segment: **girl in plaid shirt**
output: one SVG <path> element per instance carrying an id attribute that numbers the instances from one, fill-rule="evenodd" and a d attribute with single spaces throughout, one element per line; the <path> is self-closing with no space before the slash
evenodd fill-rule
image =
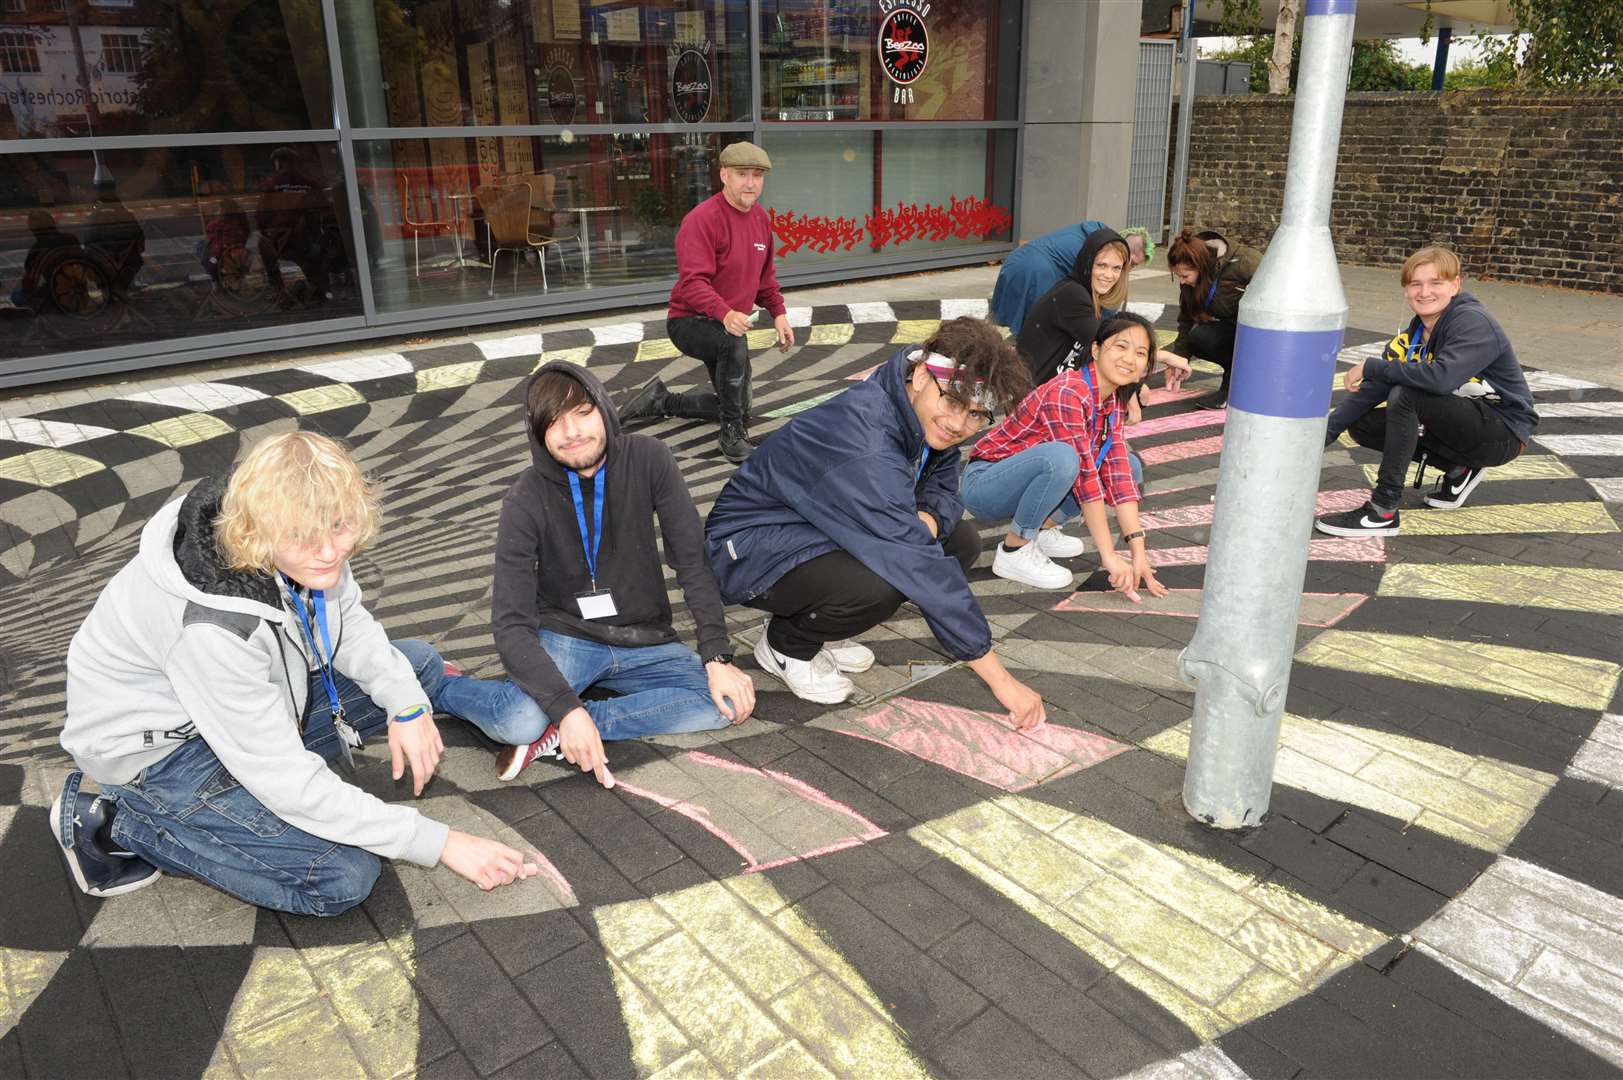
<path id="1" fill-rule="evenodd" d="M 1084 542 L 1061 531 L 1062 523 L 1080 512 L 1112 585 L 1137 603 L 1139 585 L 1158 597 L 1167 593 L 1150 568 L 1138 515 L 1139 492 L 1129 465 L 1124 404 L 1147 375 L 1155 347 L 1154 331 L 1146 318 L 1125 312 L 1105 320 L 1088 348 L 1092 361 L 1076 370 L 1063 372 L 1031 392 L 1010 415 L 976 444 L 961 479 L 961 494 L 967 509 L 980 520 L 1012 519 L 1011 527 L 994 558 L 994 574 L 1039 588 L 1064 589 L 1072 585 L 1072 573 L 1051 560 L 1082 554 Z M 1118 552 L 1110 534 L 1105 505 L 1113 506 L 1129 555 Z"/>

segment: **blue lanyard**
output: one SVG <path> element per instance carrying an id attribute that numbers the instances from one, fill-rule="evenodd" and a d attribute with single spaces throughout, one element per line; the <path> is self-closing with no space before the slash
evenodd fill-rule
<path id="1" fill-rule="evenodd" d="M 1217 290 L 1218 282 L 1214 279 L 1207 294 L 1202 308 L 1209 311 Z"/>
<path id="2" fill-rule="evenodd" d="M 314 610 L 314 620 L 299 598 L 297 587 L 283 575 L 289 586 L 289 596 L 298 615 L 304 636 L 316 658 L 325 691 L 328 697 L 334 722 L 342 720 L 343 712 L 332 668 L 333 651 L 328 631 L 323 590 L 312 590 L 312 606 Z M 317 643 L 315 629 L 319 625 L 320 644 Z"/>
<path id="3" fill-rule="evenodd" d="M 930 457 L 931 449 L 926 442 L 916 473 L 915 480 L 915 487 L 922 476 L 922 474 Z"/>
<path id="4" fill-rule="evenodd" d="M 1424 358 L 1426 350 L 1425 333 L 1425 325 L 1421 322 L 1412 333 L 1409 347 L 1404 362 L 1415 362 L 1417 358 Z"/>
<path id="5" fill-rule="evenodd" d="M 582 540 L 585 558 L 593 590 L 596 590 L 596 575 L 598 554 L 601 544 L 605 483 L 606 479 L 605 470 L 599 469 L 594 486 L 594 517 L 592 533 L 588 541 L 583 498 L 578 473 L 569 471 L 569 480 L 578 526 Z"/>
<path id="6" fill-rule="evenodd" d="M 1095 459 L 1095 470 L 1099 470 L 1113 442 L 1114 437 L 1113 430 L 1115 414 L 1107 412 L 1105 416 L 1105 438 Z M 1081 372 L 1090 392 L 1090 400 L 1094 405 L 1096 416 L 1099 408 L 1093 378 L 1091 372 L 1091 367 L 1084 367 Z"/>

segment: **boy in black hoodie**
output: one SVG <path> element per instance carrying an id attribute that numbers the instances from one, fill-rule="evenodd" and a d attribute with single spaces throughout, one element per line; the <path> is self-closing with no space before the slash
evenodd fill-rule
<path id="1" fill-rule="evenodd" d="M 621 433 L 618 416 L 601 383 L 587 371 L 569 363 L 550 363 L 533 375 L 526 392 L 526 427 L 534 462 L 505 495 L 498 531 L 492 613 L 495 644 L 512 681 L 535 709 L 529 742 L 504 748 L 497 760 L 500 777 L 510 780 L 538 756 L 561 756 L 612 787 L 602 741 L 717 728 L 747 719 L 754 706 L 754 684 L 732 662 L 719 591 L 704 555 L 702 525 L 671 451 L 656 439 Z M 681 644 L 674 629 L 653 528 L 657 516 L 665 552 L 697 625 L 699 655 Z M 592 685 L 618 696 L 583 703 L 579 695 Z"/>
<path id="2" fill-rule="evenodd" d="M 1404 476 L 1411 459 L 1440 468 L 1444 474 L 1425 501 L 1431 507 L 1448 509 L 1462 506 L 1487 469 L 1518 457 L 1537 428 L 1538 418 L 1526 379 L 1503 329 L 1472 295 L 1461 293 L 1461 263 L 1451 250 L 1427 246 L 1404 262 L 1401 277 L 1406 299 L 1416 316 L 1405 330 L 1389 341 L 1384 355 L 1353 366 L 1344 374 L 1344 386 L 1351 394 L 1332 413 L 1327 428 L 1326 447 L 1347 430 L 1359 445 L 1383 452 L 1377 482 L 1369 501 L 1359 509 L 1318 519 L 1316 530 L 1338 536 L 1397 534 Z"/>

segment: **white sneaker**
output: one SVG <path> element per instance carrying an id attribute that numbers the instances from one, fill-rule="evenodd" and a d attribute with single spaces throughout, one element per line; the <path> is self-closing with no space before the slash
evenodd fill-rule
<path id="1" fill-rule="evenodd" d="M 838 671 L 845 673 L 858 673 L 868 671 L 876 661 L 872 651 L 865 646 L 855 641 L 827 642 L 823 648 L 822 652 L 832 657 Z"/>
<path id="2" fill-rule="evenodd" d="M 1029 542 L 1012 552 L 999 543 L 992 566 L 993 573 L 997 576 L 1041 589 L 1058 590 L 1069 588 L 1073 580 L 1072 573 L 1051 561 L 1036 542 Z"/>
<path id="3" fill-rule="evenodd" d="M 1035 543 L 1045 555 L 1052 559 L 1071 558 L 1083 554 L 1087 548 L 1083 538 L 1071 536 L 1058 527 L 1040 529 Z"/>
<path id="4" fill-rule="evenodd" d="M 826 648 L 810 661 L 805 661 L 783 656 L 769 646 L 764 629 L 755 647 L 754 654 L 758 665 L 762 671 L 784 682 L 797 697 L 817 703 L 837 704 L 846 700 L 855 690 L 854 684 L 838 670 L 834 658 Z"/>

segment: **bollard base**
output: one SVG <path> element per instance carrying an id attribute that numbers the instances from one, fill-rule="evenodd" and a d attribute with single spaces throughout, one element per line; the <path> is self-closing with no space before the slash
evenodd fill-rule
<path id="1" fill-rule="evenodd" d="M 1246 808 L 1238 813 L 1225 812 L 1213 813 L 1198 810 L 1191 805 L 1187 790 L 1183 798 L 1183 805 L 1186 812 L 1196 821 L 1211 828 L 1226 831 L 1243 831 L 1257 828 L 1262 824 L 1267 812 L 1267 806 L 1259 809 Z"/>

